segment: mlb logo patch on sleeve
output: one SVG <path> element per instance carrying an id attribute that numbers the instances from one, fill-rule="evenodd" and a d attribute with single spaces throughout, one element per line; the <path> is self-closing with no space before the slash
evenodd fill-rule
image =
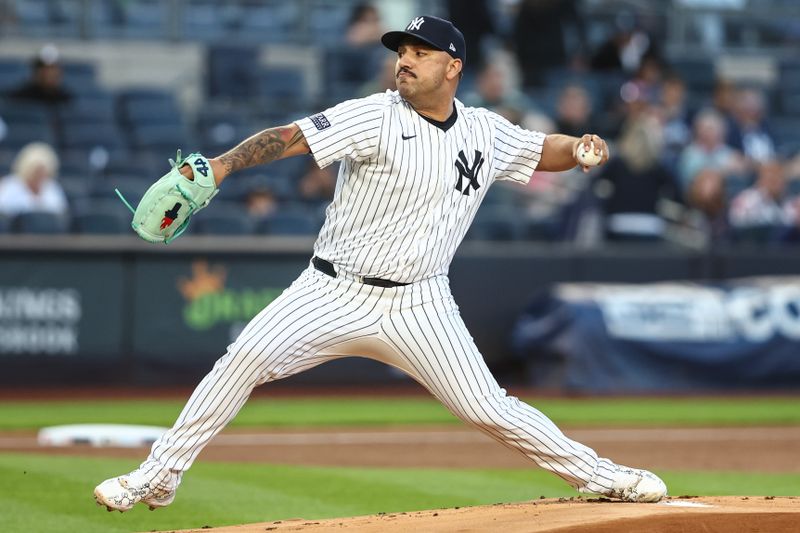
<path id="1" fill-rule="evenodd" d="M 310 117 L 310 119 L 314 125 L 318 130 L 323 130 L 330 127 L 331 125 L 329 121 L 323 113 L 318 113 Z"/>

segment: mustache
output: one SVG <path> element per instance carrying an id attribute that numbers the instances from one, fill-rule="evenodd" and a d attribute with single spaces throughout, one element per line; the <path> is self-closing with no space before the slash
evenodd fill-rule
<path id="1" fill-rule="evenodd" d="M 416 75 L 407 68 L 405 67 L 403 67 L 399 69 L 396 75 L 396 78 L 399 77 L 400 73 L 404 72 L 408 74 L 413 77 L 416 77 Z"/>

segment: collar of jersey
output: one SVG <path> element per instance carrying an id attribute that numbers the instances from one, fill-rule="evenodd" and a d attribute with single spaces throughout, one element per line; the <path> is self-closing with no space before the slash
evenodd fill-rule
<path id="1" fill-rule="evenodd" d="M 449 117 L 444 121 L 438 121 L 434 119 L 430 118 L 418 113 L 421 118 L 422 118 L 434 126 L 440 129 L 445 132 L 454 125 L 458 117 L 457 110 L 456 106 L 454 101 L 453 107 L 453 111 Z"/>

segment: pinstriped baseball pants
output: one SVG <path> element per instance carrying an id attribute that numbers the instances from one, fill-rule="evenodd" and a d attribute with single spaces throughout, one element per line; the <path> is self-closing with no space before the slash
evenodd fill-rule
<path id="1" fill-rule="evenodd" d="M 233 419 L 256 386 L 293 375 L 339 357 L 352 356 L 369 357 L 397 367 L 422 384 L 456 416 L 560 477 L 575 488 L 585 487 L 598 492 L 610 487 L 613 462 L 599 458 L 593 450 L 568 438 L 542 413 L 506 393 L 491 375 L 460 316 L 446 277 L 438 277 L 395 288 L 381 288 L 342 278 L 333 278 L 309 267 L 282 295 L 255 316 L 197 387 L 173 427 L 153 444 L 150 457 L 174 470 L 187 470 L 207 443 Z"/>

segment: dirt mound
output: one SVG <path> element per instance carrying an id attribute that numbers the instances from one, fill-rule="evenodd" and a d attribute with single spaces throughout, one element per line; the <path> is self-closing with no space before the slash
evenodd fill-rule
<path id="1" fill-rule="evenodd" d="M 779 533 L 796 531 L 800 520 L 800 498 L 744 497 L 677 497 L 655 504 L 635 504 L 596 499 L 575 499 L 543 500 L 527 503 L 458 508 L 321 520 L 298 519 L 190 531 L 223 533 L 276 532 L 318 532 L 335 530 L 363 533 L 388 533 L 405 531 L 446 532 L 478 532 L 501 531 L 505 533 L 619 533 L 672 533 L 676 531 L 702 531 L 706 533 Z"/>

